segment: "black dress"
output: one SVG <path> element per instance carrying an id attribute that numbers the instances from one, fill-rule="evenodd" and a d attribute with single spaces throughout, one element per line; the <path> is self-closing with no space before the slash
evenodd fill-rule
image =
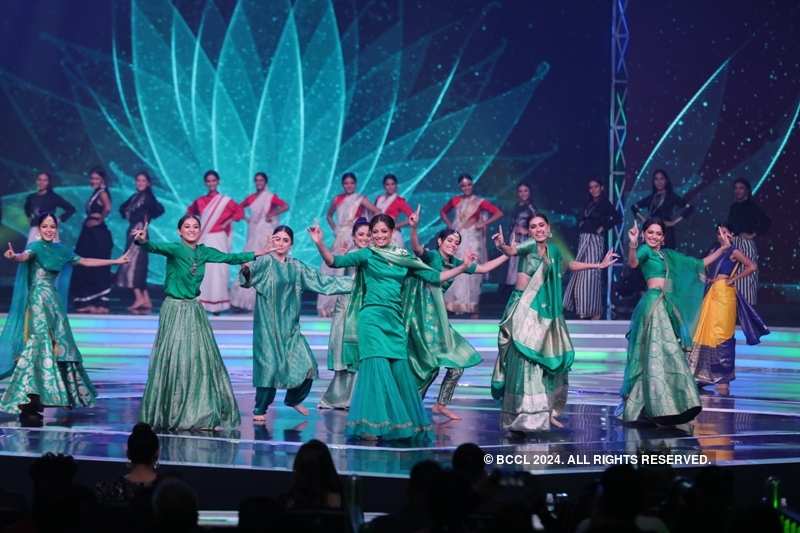
<path id="1" fill-rule="evenodd" d="M 111 257 L 113 245 L 112 236 L 105 222 L 91 227 L 87 225 L 93 214 L 103 214 L 103 204 L 100 198 L 102 192 L 108 193 L 107 189 L 102 187 L 94 190 L 85 207 L 86 217 L 75 248 L 76 254 L 81 257 L 107 259 Z M 111 266 L 90 268 L 76 265 L 73 272 L 70 290 L 74 302 L 80 306 L 100 304 L 111 291 L 112 279 Z"/>
<path id="2" fill-rule="evenodd" d="M 682 197 L 670 191 L 665 191 L 660 193 L 653 193 L 634 204 L 631 208 L 635 215 L 643 214 L 641 210 L 645 209 L 647 218 L 659 218 L 665 221 L 671 221 L 679 217 L 686 217 L 690 215 L 693 209 Z M 674 227 L 667 227 L 665 230 L 665 241 L 664 246 L 673 249 L 676 247 L 677 239 Z"/>
<path id="3" fill-rule="evenodd" d="M 134 193 L 120 207 L 121 216 L 128 220 L 129 224 L 127 233 L 126 248 L 129 252 L 130 262 L 121 266 L 118 270 L 116 276 L 116 285 L 123 288 L 140 289 L 147 289 L 148 254 L 141 246 L 132 246 L 133 242 L 132 232 L 142 228 L 146 222 L 150 222 L 164 213 L 164 209 L 154 196 L 152 189 L 148 187 L 143 191 Z"/>
<path id="4" fill-rule="evenodd" d="M 61 222 L 68 220 L 76 211 L 75 207 L 49 188 L 44 194 L 34 193 L 27 195 L 24 206 L 24 210 L 31 226 L 34 226 L 38 217 L 47 213 L 55 215 L 58 209 L 62 210 L 62 214 L 58 217 Z"/>

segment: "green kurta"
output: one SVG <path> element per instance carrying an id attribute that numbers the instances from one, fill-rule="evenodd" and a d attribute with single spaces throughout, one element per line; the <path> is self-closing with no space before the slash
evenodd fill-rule
<path id="1" fill-rule="evenodd" d="M 204 429 L 237 427 L 240 422 L 240 414 L 230 381 L 205 311 L 197 299 L 205 268 L 205 263 L 214 262 L 240 264 L 254 260 L 253 252 L 227 254 L 203 245 L 193 248 L 184 243 L 147 243 L 142 245 L 147 250 L 167 257 L 165 288 L 166 297 L 160 311 L 159 325 L 151 356 L 147 380 L 141 406 L 141 419 L 158 429 Z"/>
<path id="2" fill-rule="evenodd" d="M 701 279 L 704 270 L 702 261 L 671 250 L 657 251 L 646 245 L 637 249 L 637 260 L 645 279 L 666 278 L 665 289 L 649 289 L 644 292 L 631 317 L 625 373 L 621 394 L 623 398 L 623 421 L 632 422 L 643 416 L 665 425 L 686 423 L 701 411 L 701 404 L 694 377 L 689 367 L 686 354 L 691 350 L 693 325 L 701 305 L 704 285 Z"/>
<path id="3" fill-rule="evenodd" d="M 0 412 L 19 413 L 17 405 L 27 403 L 29 394 L 37 394 L 45 406 L 77 407 L 93 405 L 96 397 L 95 390 L 82 364 L 82 358 L 72 334 L 64 305 L 56 289 L 56 279 L 62 269 L 71 263 L 75 263 L 81 259 L 61 244 L 40 240 L 31 243 L 27 251 L 31 255 L 26 263 L 20 264 L 22 284 L 14 288 L 25 293 L 13 297 L 20 305 L 20 309 L 12 309 L 16 316 L 8 315 L 6 328 L 15 330 L 12 334 L 16 339 L 3 339 L 9 343 L 3 350 L 12 349 L 13 362 L 8 366 L 13 367 L 13 373 L 0 402 Z"/>
<path id="4" fill-rule="evenodd" d="M 451 284 L 450 280 L 439 286 L 426 283 L 418 278 L 407 278 L 403 293 L 404 319 L 408 337 L 408 354 L 411 367 L 420 389 L 425 389 L 435 377 L 440 367 L 455 368 L 467 368 L 479 364 L 481 360 L 479 353 L 458 333 L 453 329 L 449 322 L 444 302 L 443 293 Z M 460 259 L 453 256 L 447 264 L 439 251 L 426 250 L 421 258 L 423 262 L 437 272 L 456 267 L 464 262 Z M 474 273 L 477 265 L 473 264 L 464 272 L 468 274 Z"/>
<path id="5" fill-rule="evenodd" d="M 254 317 L 253 364 L 253 383 L 254 387 L 291 388 L 299 386 L 304 380 L 317 378 L 317 364 L 314 355 L 300 329 L 300 312 L 302 293 L 306 290 L 326 295 L 350 293 L 354 281 L 350 278 L 324 275 L 295 259 L 289 259 L 285 262 L 278 261 L 273 255 L 261 256 L 249 268 L 248 273 L 240 273 L 240 283 L 242 287 L 256 289 L 257 295 Z"/>
<path id="6" fill-rule="evenodd" d="M 403 249 L 389 246 L 385 248 L 371 247 L 334 257 L 334 267 L 358 267 L 350 304 L 347 311 L 344 340 L 344 349 L 357 349 L 360 359 L 358 374 L 347 419 L 347 434 L 356 437 L 372 436 L 387 439 L 409 438 L 429 428 L 429 420 L 423 408 L 407 358 L 407 339 L 402 316 L 402 290 L 405 277 L 412 274 L 431 284 L 439 284 L 439 274 Z"/>
<path id="7" fill-rule="evenodd" d="M 536 242 L 532 240 L 517 246 L 519 259 L 518 271 L 531 277 L 524 291 L 514 290 L 501 320 L 498 341 L 498 355 L 492 377 L 492 395 L 497 399 L 502 399 L 502 426 L 506 429 L 523 432 L 550 430 L 550 414 L 563 408 L 567 398 L 567 375 L 574 358 L 574 350 L 563 316 L 561 281 L 562 258 L 556 246 L 547 244 L 547 257 L 538 256 Z"/>

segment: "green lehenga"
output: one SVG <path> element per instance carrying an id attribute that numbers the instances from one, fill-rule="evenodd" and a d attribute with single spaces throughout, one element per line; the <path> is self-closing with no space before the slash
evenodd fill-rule
<path id="1" fill-rule="evenodd" d="M 56 288 L 56 280 L 61 270 L 80 259 L 61 244 L 37 240 L 29 246 L 30 259 L 19 266 L 20 270 L 12 310 L 9 314 L 2 338 L 3 344 L 0 366 L 0 377 L 12 375 L 0 402 L 0 412 L 19 413 L 18 405 L 27 403 L 30 395 L 39 395 L 42 405 L 50 407 L 77 407 L 94 405 L 96 392 L 82 363 L 82 358 L 71 332 L 64 303 Z"/>
<path id="2" fill-rule="evenodd" d="M 621 394 L 623 401 L 621 408 L 623 421 L 630 423 L 645 418 L 664 425 L 680 424 L 690 421 L 701 411 L 701 403 L 694 377 L 688 365 L 687 354 L 692 348 L 691 332 L 703 297 L 703 262 L 671 250 L 656 251 L 648 246 L 642 246 L 637 253 L 639 264 L 646 279 L 662 277 L 666 279 L 665 289 L 647 289 L 634 310 L 628 335 L 627 361 Z"/>
<path id="3" fill-rule="evenodd" d="M 517 252 L 520 257 L 518 271 L 530 275 L 530 280 L 524 291 L 515 290 L 510 297 L 501 321 L 498 339 L 498 355 L 493 372 L 491 386 L 493 398 L 502 400 L 502 425 L 504 429 L 522 432 L 546 431 L 550 429 L 552 415 L 564 409 L 567 400 L 568 374 L 574 359 L 574 349 L 564 320 L 561 285 L 561 255 L 554 245 L 548 244 L 546 258 L 536 254 L 536 241 L 530 241 L 518 246 Z"/>

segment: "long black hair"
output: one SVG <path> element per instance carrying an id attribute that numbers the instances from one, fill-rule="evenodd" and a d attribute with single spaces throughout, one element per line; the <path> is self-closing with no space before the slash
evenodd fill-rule
<path id="1" fill-rule="evenodd" d="M 665 194 L 670 196 L 674 194 L 673 187 L 671 180 L 669 176 L 665 170 L 661 169 L 656 169 L 653 174 L 651 185 L 652 187 L 652 194 L 656 194 L 657 192 L 655 185 L 655 179 L 658 173 L 663 175 L 665 179 Z"/>
<path id="2" fill-rule="evenodd" d="M 364 217 L 359 217 L 354 223 L 352 228 L 351 235 L 355 236 L 359 228 L 365 226 L 369 227 L 370 225 L 369 221 Z"/>
<path id="3" fill-rule="evenodd" d="M 447 228 L 438 232 L 436 236 L 437 244 L 441 241 L 443 242 L 449 236 L 454 234 L 458 236 L 458 243 L 460 246 L 462 238 L 461 234 L 456 230 L 451 228 Z"/>
<path id="4" fill-rule="evenodd" d="M 735 187 L 736 184 L 742 184 L 747 190 L 748 194 L 748 198 L 752 198 L 752 188 L 751 184 L 748 179 L 742 178 L 738 178 L 733 182 Z"/>

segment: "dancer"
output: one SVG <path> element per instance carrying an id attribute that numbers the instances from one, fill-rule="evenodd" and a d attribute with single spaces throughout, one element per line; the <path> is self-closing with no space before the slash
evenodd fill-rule
<path id="1" fill-rule="evenodd" d="M 463 195 L 454 197 L 443 206 L 440 212 L 440 216 L 448 228 L 458 230 L 462 237 L 463 249 L 475 251 L 480 261 L 484 261 L 486 257 L 486 228 L 495 221 L 500 219 L 503 215 L 501 210 L 488 201 L 474 194 L 473 189 L 473 180 L 471 176 L 464 174 L 459 177 L 458 182 Z M 445 301 L 448 311 L 459 314 L 469 314 L 471 318 L 478 318 L 482 276 L 468 276 L 457 278 L 450 289 L 445 295 Z M 448 217 L 448 213 L 455 209 L 456 213 L 452 223 Z"/>
<path id="2" fill-rule="evenodd" d="M 718 392 L 723 395 L 729 394 L 729 384 L 735 377 L 735 326 L 738 317 L 748 345 L 758 344 L 761 337 L 770 333 L 763 321 L 735 287 L 737 281 L 752 275 L 757 271 L 757 265 L 734 246 L 730 246 L 717 260 L 708 266 L 707 289 L 700 312 L 697 326 L 694 333 L 692 350 L 689 356 L 689 365 L 700 387 L 714 383 Z M 721 247 L 732 239 L 730 231 L 725 226 L 718 226 L 718 240 Z"/>
<path id="3" fill-rule="evenodd" d="M 693 207 L 673 191 L 673 187 L 670 178 L 664 170 L 658 169 L 653 174 L 651 194 L 633 204 L 631 208 L 638 223 L 642 223 L 648 218 L 652 219 L 657 218 L 662 220 L 665 225 L 665 238 L 664 247 L 675 249 L 677 242 L 675 227 L 692 213 Z M 642 213 L 643 208 L 647 213 Z"/>
<path id="4" fill-rule="evenodd" d="M 42 214 L 36 222 L 40 239 L 29 244 L 26 250 L 18 254 L 9 243 L 4 255 L 8 259 L 18 262 L 22 275 L 17 277 L 10 310 L 0 340 L 0 379 L 12 375 L 0 402 L 0 411 L 35 416 L 42 412 L 44 407 L 76 407 L 93 405 L 96 397 L 95 390 L 82 364 L 82 358 L 73 337 L 66 313 L 65 294 L 58 291 L 55 284 L 58 274 L 74 263 L 87 268 L 98 268 L 128 262 L 127 255 L 116 259 L 81 258 L 58 241 L 58 220 L 53 214 Z"/>
<path id="5" fill-rule="evenodd" d="M 375 203 L 376 206 L 381 212 L 390 216 L 395 220 L 396 228 L 393 234 L 393 244 L 399 247 L 404 247 L 404 240 L 400 229 L 409 224 L 408 220 L 399 223 L 399 216 L 403 214 L 408 218 L 413 212 L 406 200 L 397 194 L 397 179 L 395 175 L 391 174 L 387 174 L 383 179 L 384 194 L 378 196 Z"/>
<path id="6" fill-rule="evenodd" d="M 212 430 L 218 427 L 229 428 L 236 427 L 240 422 L 240 416 L 233 390 L 206 313 L 198 299 L 207 264 L 218 262 L 242 264 L 273 251 L 268 249 L 253 252 L 225 253 L 199 242 L 202 233 L 200 219 L 196 215 L 186 214 L 179 220 L 178 227 L 181 243 L 153 243 L 147 239 L 147 224 L 135 234 L 135 242 L 148 252 L 159 254 L 167 258 L 164 289 L 165 298 L 160 310 L 159 324 L 150 359 L 148 377 L 141 404 L 141 420 L 159 429 L 201 429 Z"/>
<path id="7" fill-rule="evenodd" d="M 350 247 L 351 232 L 353 223 L 366 212 L 373 214 L 381 213 L 379 209 L 370 202 L 367 197 L 356 192 L 357 179 L 354 173 L 349 172 L 342 175 L 342 185 L 344 193 L 337 195 L 333 200 L 326 214 L 327 222 L 334 232 L 335 238 L 332 250 L 333 254 L 344 254 Z M 331 317 L 335 306 L 336 297 L 324 295 L 319 295 L 317 299 L 317 310 L 320 317 Z M 343 271 L 339 269 L 333 269 L 327 265 L 323 265 L 321 269 L 322 273 L 330 275 L 343 275 Z"/>
<path id="8" fill-rule="evenodd" d="M 127 310 L 134 311 L 140 310 L 145 311 L 152 309 L 152 305 L 147 288 L 147 278 L 149 261 L 147 252 L 138 247 L 133 245 L 133 235 L 147 223 L 163 214 L 165 209 L 157 200 L 152 190 L 152 181 L 150 175 L 144 170 L 135 175 L 135 184 L 136 192 L 125 201 L 120 208 L 121 216 L 129 221 L 128 236 L 126 244 L 130 259 L 129 263 L 119 268 L 116 275 L 116 286 L 132 289 L 134 294 L 134 302 Z"/>
<path id="9" fill-rule="evenodd" d="M 74 250 L 77 255 L 105 259 L 110 258 L 113 246 L 112 236 L 105 222 L 112 206 L 105 171 L 97 167 L 90 172 L 90 185 L 93 190 L 85 208 L 87 215 Z M 105 304 L 112 285 L 112 276 L 110 266 L 91 269 L 78 264 L 74 269 L 70 287 L 73 295 L 73 300 L 78 307 L 75 311 L 82 313 L 104 314 L 110 312 Z"/>
<path id="10" fill-rule="evenodd" d="M 408 360 L 407 338 L 403 324 L 401 286 L 408 275 L 417 276 L 430 283 L 441 283 L 465 271 L 474 259 L 474 254 L 466 256 L 468 260 L 458 267 L 440 273 L 433 270 L 404 250 L 391 245 L 394 220 L 386 214 L 378 214 L 369 222 L 373 245 L 344 255 L 335 255 L 324 245 L 322 229 L 318 227 L 309 228 L 309 232 L 326 264 L 335 268 L 358 267 L 346 320 L 344 340 L 345 345 L 357 344 L 359 356 L 358 378 L 355 384 L 347 422 L 347 435 L 368 440 L 409 438 L 428 429 L 429 421 L 423 408 Z"/>
<path id="11" fill-rule="evenodd" d="M 261 249 L 269 244 L 275 228 L 280 222 L 279 215 L 288 211 L 289 205 L 268 188 L 269 179 L 265 172 L 257 172 L 254 177 L 256 192 L 250 195 L 239 205 L 243 209 L 250 208 L 250 216 L 245 218 L 248 224 L 246 245 L 243 250 L 250 251 Z M 231 304 L 234 308 L 251 311 L 255 308 L 256 292 L 253 288 L 243 288 L 237 280 L 231 290 Z"/>
<path id="12" fill-rule="evenodd" d="M 37 222 L 43 214 L 52 214 L 56 215 L 59 208 L 62 212 L 58 219 L 61 223 L 65 222 L 74 214 L 76 210 L 74 206 L 59 195 L 53 191 L 53 180 L 51 175 L 47 172 L 40 172 L 36 178 L 36 183 L 37 191 L 27 196 L 24 205 L 24 211 L 29 221 L 30 226 L 27 243 L 31 243 L 39 238 Z"/>
<path id="13" fill-rule="evenodd" d="M 462 418 L 448 409 L 459 380 L 465 369 L 480 364 L 481 357 L 474 347 L 456 331 L 448 321 L 443 295 L 452 282 L 443 282 L 441 286 L 428 284 L 420 280 L 411 279 L 406 282 L 417 282 L 412 295 L 408 295 L 411 287 L 406 288 L 407 294 L 404 298 L 404 314 L 408 336 L 409 361 L 413 372 L 419 383 L 423 399 L 442 367 L 447 368 L 437 398 L 431 411 L 455 421 Z M 417 231 L 420 208 L 409 217 L 412 248 L 415 254 L 426 264 L 438 272 L 459 266 L 464 262 L 454 256 L 461 242 L 461 235 L 454 229 L 444 229 L 437 234 L 437 250 L 428 250 L 420 243 Z M 465 274 L 486 274 L 508 261 L 508 255 L 503 255 L 484 263 L 471 265 L 465 270 Z M 418 321 L 417 317 L 425 317 L 423 322 Z"/>
<path id="14" fill-rule="evenodd" d="M 334 377 L 331 381 L 326 391 L 322 396 L 318 405 L 319 409 L 349 409 L 350 402 L 358 365 L 358 351 L 344 348 L 343 342 L 345 316 L 350 300 L 350 292 L 338 296 L 332 317 L 327 356 L 327 363 L 328 369 L 334 372 Z M 365 248 L 369 246 L 371 238 L 368 221 L 363 217 L 356 220 L 353 226 L 353 250 Z M 346 269 L 346 276 L 353 278 L 356 272 L 356 267 L 350 267 Z"/>
<path id="15" fill-rule="evenodd" d="M 583 210 L 578 226 L 579 238 L 576 261 L 591 263 L 601 262 L 604 255 L 607 231 L 619 223 L 619 214 L 604 194 L 604 185 L 598 178 L 589 179 L 588 188 L 590 198 Z M 564 308 L 575 313 L 582 319 L 600 320 L 603 311 L 602 294 L 602 278 L 599 270 L 580 270 L 572 274 L 565 290 Z"/>
<path id="16" fill-rule="evenodd" d="M 756 265 L 758 265 L 759 256 L 755 238 L 764 234 L 770 229 L 771 220 L 755 202 L 752 198 L 752 189 L 748 180 L 740 178 L 734 181 L 734 202 L 730 207 L 727 219 L 726 226 L 734 235 L 732 244 Z M 757 302 L 758 284 L 758 272 L 757 270 L 747 277 L 739 276 L 736 281 L 736 289 L 749 305 L 755 306 Z"/>
<path id="17" fill-rule="evenodd" d="M 517 185 L 516 191 L 517 201 L 516 205 L 512 208 L 507 227 L 511 228 L 512 235 L 511 236 L 517 243 L 521 243 L 528 239 L 528 223 L 531 217 L 537 213 L 537 210 L 531 199 L 531 187 L 526 183 L 522 182 Z M 514 286 L 516 284 L 518 257 L 514 256 L 509 258 L 507 265 L 507 272 L 505 282 L 506 285 Z"/>
<path id="18" fill-rule="evenodd" d="M 494 398 L 502 401 L 502 428 L 514 432 L 548 431 L 553 426 L 560 428 L 564 425 L 556 418 L 566 405 L 567 395 L 568 373 L 574 358 L 574 348 L 563 316 L 562 281 L 562 256 L 557 247 L 549 241 L 551 234 L 550 222 L 545 215 L 539 213 L 530 219 L 528 229 L 531 239 L 521 244 L 506 244 L 501 230 L 495 237 L 496 246 L 506 254 L 519 256 L 517 282 L 501 319 L 498 340 L 498 355 L 492 375 L 491 390 Z M 567 266 L 572 271 L 607 268 L 616 262 L 616 256 L 609 251 L 600 263 L 569 262 Z"/>
<path id="19" fill-rule="evenodd" d="M 704 268 L 718 259 L 730 246 L 727 236 L 721 235 L 721 247 L 701 260 L 664 248 L 666 229 L 665 223 L 658 219 L 650 219 L 642 226 L 645 246 L 639 246 L 639 228 L 637 223 L 629 230 L 628 264 L 632 268 L 640 268 L 648 286 L 633 312 L 628 335 L 627 363 L 621 392 L 622 401 L 615 414 L 622 417 L 624 422 L 635 422 L 641 419 L 649 420 L 661 425 L 674 425 L 686 423 L 696 417 L 702 409 L 695 381 L 687 362 L 686 354 L 691 348 L 691 333 L 701 304 L 703 288 L 701 277 Z"/>
<path id="20" fill-rule="evenodd" d="M 288 226 L 281 225 L 275 228 L 271 240 L 273 252 L 260 258 L 250 266 L 244 265 L 240 272 L 240 282 L 243 287 L 255 289 L 257 293 L 254 321 L 254 358 L 253 383 L 256 388 L 256 394 L 253 421 L 264 421 L 266 411 L 274 400 L 277 388 L 287 389 L 285 403 L 305 416 L 309 411 L 301 404 L 311 390 L 312 381 L 318 376 L 316 359 L 301 331 L 300 314 L 303 290 L 325 294 L 342 294 L 351 292 L 353 282 L 351 278 L 324 275 L 289 256 L 293 244 L 294 234 Z"/>

